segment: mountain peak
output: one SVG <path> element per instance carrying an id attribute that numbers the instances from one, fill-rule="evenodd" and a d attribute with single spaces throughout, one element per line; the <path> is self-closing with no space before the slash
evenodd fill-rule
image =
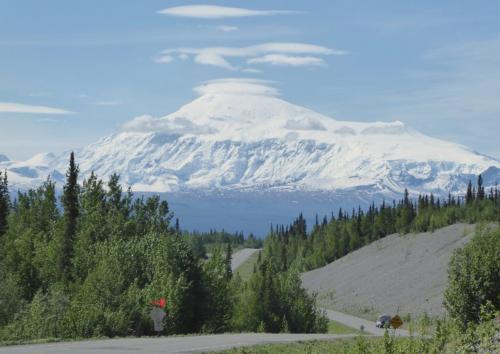
<path id="1" fill-rule="evenodd" d="M 500 162 L 453 143 L 429 137 L 415 131 L 400 121 L 388 122 L 352 122 L 335 120 L 312 110 L 280 99 L 277 91 L 261 80 L 248 80 L 235 79 L 210 82 L 195 88 L 200 96 L 172 113 L 159 118 L 146 115 L 136 118 L 124 125 L 122 132 L 104 138 L 77 153 L 83 178 L 93 171 L 104 177 L 119 172 L 124 184 L 132 186 L 134 190 L 160 192 L 180 190 L 240 189 L 265 190 L 288 189 L 330 191 L 360 189 L 399 192 L 407 188 L 412 192 L 462 191 L 468 180 L 485 171 L 493 171 L 485 176 L 494 183 L 500 176 Z M 42 154 L 24 162 L 2 162 L 0 167 L 7 166 L 13 179 L 28 184 L 30 176 L 44 177 L 48 171 L 58 171 L 63 177 L 67 162 L 67 153 L 58 157 Z"/>

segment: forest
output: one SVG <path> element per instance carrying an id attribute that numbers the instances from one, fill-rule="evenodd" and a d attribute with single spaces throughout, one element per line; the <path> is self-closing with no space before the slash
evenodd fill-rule
<path id="1" fill-rule="evenodd" d="M 4 171 L 0 176 L 0 341 L 12 342 L 46 338 L 75 338 L 154 335 L 153 323 L 150 317 L 151 301 L 160 298 L 166 299 L 163 334 L 216 333 L 231 331 L 268 331 L 319 332 L 326 331 L 326 320 L 315 304 L 315 298 L 303 291 L 297 272 L 281 272 L 278 277 L 270 266 L 263 264 L 245 285 L 232 273 L 230 264 L 232 249 L 235 245 L 260 245 L 257 240 L 215 231 L 203 235 L 181 232 L 177 222 L 171 225 L 172 215 L 167 202 L 158 197 L 136 198 L 130 190 L 122 191 L 118 175 L 112 175 L 106 184 L 93 174 L 79 185 L 77 164 L 72 153 L 62 194 L 58 201 L 55 184 L 49 179 L 36 189 L 18 193 L 17 199 L 10 201 L 7 175 Z M 205 246 L 209 246 L 211 256 L 207 258 Z"/>

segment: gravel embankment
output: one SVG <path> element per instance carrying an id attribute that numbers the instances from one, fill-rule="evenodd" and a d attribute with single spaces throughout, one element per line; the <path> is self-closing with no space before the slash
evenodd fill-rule
<path id="1" fill-rule="evenodd" d="M 391 235 L 364 247 L 326 266 L 306 273 L 302 275 L 303 286 L 309 290 L 318 292 L 318 301 L 320 306 L 372 318 L 381 313 L 395 314 L 398 310 L 401 315 L 411 314 L 416 315 L 426 312 L 431 315 L 443 314 L 443 293 L 447 283 L 447 269 L 450 258 L 454 250 L 466 244 L 471 239 L 476 225 L 456 224 L 435 231 L 417 234 Z"/>

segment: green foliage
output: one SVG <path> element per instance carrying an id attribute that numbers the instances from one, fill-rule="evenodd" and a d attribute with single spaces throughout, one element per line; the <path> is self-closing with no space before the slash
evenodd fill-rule
<path id="1" fill-rule="evenodd" d="M 328 321 L 322 313 L 316 308 L 316 296 L 310 296 L 301 286 L 301 282 L 298 272 L 292 270 L 285 272 L 277 272 L 266 260 L 259 265 L 259 270 L 253 274 L 249 281 L 239 285 L 242 289 L 236 300 L 235 313 L 233 320 L 234 329 L 252 331 L 304 333 L 326 332 L 328 327 Z"/>
<path id="2" fill-rule="evenodd" d="M 500 310 L 500 229 L 491 230 L 483 227 L 478 229 L 471 242 L 461 249 L 456 250 L 450 262 L 448 274 L 449 279 L 448 286 L 445 292 L 445 305 L 449 314 L 465 328 L 469 323 L 476 323 L 480 321 L 480 309 L 488 303 L 495 310 Z"/>
<path id="3" fill-rule="evenodd" d="M 69 298 L 61 288 L 54 286 L 46 292 L 38 291 L 31 302 L 21 307 L 20 311 L 16 314 L 16 320 L 5 326 L 0 334 L 0 338 L 8 338 L 12 340 L 23 340 L 35 338 L 50 338 L 61 337 L 63 330 L 63 318 L 67 310 L 69 302 Z"/>
<path id="4" fill-rule="evenodd" d="M 22 289 L 19 285 L 17 280 L 13 274 L 8 274 L 0 273 L 0 327 L 4 326 L 11 322 L 14 318 L 16 314 L 25 304 L 22 297 Z"/>
<path id="5" fill-rule="evenodd" d="M 232 277 L 230 252 L 223 256 L 221 248 L 216 248 L 209 259 L 204 265 L 204 276 L 203 280 L 204 286 L 207 292 L 205 299 L 205 305 L 203 311 L 203 316 L 205 320 L 203 331 L 213 333 L 221 333 L 230 329 L 230 323 L 233 312 L 234 304 L 234 296 L 236 289 L 231 286 L 231 281 Z M 227 250 L 231 250 L 229 245 Z"/>
<path id="6" fill-rule="evenodd" d="M 4 172 L 0 171 L 0 238 L 4 234 L 7 228 L 7 219 L 9 212 L 10 204 L 10 200 L 8 186 L 7 172 L 5 170 Z"/>
<path id="7" fill-rule="evenodd" d="M 310 233 L 306 233 L 306 226 L 304 218 L 301 214 L 291 225 L 274 227 L 265 240 L 263 253 L 265 257 L 278 270 L 284 271 L 290 268 L 295 267 L 301 271 L 305 271 L 321 267 L 367 244 L 393 233 L 424 232 L 430 231 L 459 222 L 500 221 L 500 188 L 491 189 L 487 193 L 482 185 L 482 179 L 478 178 L 477 193 L 470 183 L 470 190 L 465 200 L 449 195 L 447 199 L 442 201 L 431 195 L 419 196 L 415 202 L 411 200 L 406 190 L 402 200 L 389 205 L 384 202 L 377 208 L 373 203 L 366 212 L 359 208 L 348 213 L 341 209 L 336 217 L 332 216 L 328 220 L 325 216 L 321 222 L 317 218 Z"/>
<path id="8" fill-rule="evenodd" d="M 233 278 L 231 263 L 233 247 L 261 246 L 261 242 L 251 235 L 246 240 L 243 235 L 214 231 L 204 234 L 180 232 L 178 220 L 175 228 L 170 228 L 171 214 L 167 203 L 158 196 L 135 198 L 130 191 L 123 192 L 117 175 L 111 175 L 106 186 L 93 172 L 80 186 L 78 182 L 78 168 L 71 153 L 66 182 L 61 199 L 62 213 L 58 208 L 54 182 L 49 179 L 38 188 L 20 194 L 11 207 L 7 194 L 7 214 L 0 241 L 0 341 L 23 341 L 51 338 L 82 338 L 106 336 L 149 335 L 154 333 L 150 316 L 152 299 L 167 298 L 164 334 L 181 334 L 197 332 L 219 333 L 238 329 L 247 331 L 257 329 L 279 331 L 314 331 L 321 327 L 314 300 L 301 289 L 299 276 L 283 273 L 278 282 L 271 271 L 256 275 L 252 282 L 244 284 L 239 276 Z M 246 298 L 257 310 L 250 321 L 236 320 L 235 309 L 247 306 L 239 302 Z M 1 191 L 7 191 L 7 179 L 2 178 Z M 207 260 L 205 246 L 211 247 L 211 256 Z M 263 308 L 259 297 L 264 294 L 266 299 Z"/>
<path id="9" fill-rule="evenodd" d="M 225 257 L 215 266 L 217 256 L 204 265 L 201 259 L 195 257 L 185 239 L 173 233 L 169 226 L 171 216 L 167 202 L 157 197 L 133 199 L 132 192 L 123 193 L 117 175 L 111 175 L 107 186 L 93 174 L 80 186 L 77 182 L 77 168 L 72 154 L 62 198 L 63 213 L 59 213 L 54 183 L 48 180 L 39 188 L 20 194 L 9 211 L 5 233 L 0 240 L 0 340 L 29 340 L 48 337 L 71 338 L 102 336 L 148 335 L 154 333 L 149 315 L 151 308 L 150 301 L 163 297 L 167 299 L 165 333 L 186 333 L 197 332 L 204 328 L 209 332 L 226 330 L 231 315 L 232 301 L 222 301 L 231 280 Z M 226 275 L 223 282 L 218 280 L 220 268 Z"/>
<path id="10" fill-rule="evenodd" d="M 352 328 L 341 323 L 336 321 L 330 320 L 328 323 L 328 330 L 327 332 L 331 334 L 351 334 L 356 333 L 360 334 L 364 333 L 361 330 Z"/>
<path id="11" fill-rule="evenodd" d="M 64 208 L 64 231 L 62 235 L 60 259 L 60 273 L 65 281 L 69 281 L 72 275 L 71 262 L 73 255 L 73 245 L 75 237 L 77 225 L 77 220 L 79 212 L 79 203 L 78 199 L 79 193 L 78 176 L 79 168 L 76 166 L 73 152 L 71 152 L 69 166 L 66 175 L 66 183 L 63 189 L 62 203 Z"/>

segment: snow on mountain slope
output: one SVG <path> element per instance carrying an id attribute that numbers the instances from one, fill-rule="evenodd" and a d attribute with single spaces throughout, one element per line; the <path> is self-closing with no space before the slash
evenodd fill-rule
<path id="1" fill-rule="evenodd" d="M 278 98 L 276 90 L 257 80 L 233 80 L 213 81 L 195 89 L 202 95 L 166 117 L 141 116 L 125 124 L 122 132 L 104 138 L 76 152 L 81 171 L 84 176 L 93 171 L 104 178 L 114 172 L 121 174 L 123 183 L 138 191 L 166 192 L 199 189 L 319 190 L 331 191 L 359 188 L 371 188 L 379 192 L 401 192 L 405 187 L 416 193 L 427 191 L 442 192 L 463 190 L 468 179 L 488 170 L 488 182 L 492 184 L 500 179 L 500 162 L 456 144 L 428 137 L 399 122 L 360 123 L 336 120 Z M 25 162 L 0 161 L 0 167 L 9 169 L 11 184 L 24 187 L 41 182 L 50 173 L 56 181 L 62 181 L 67 163 L 67 155 L 40 154 Z"/>

